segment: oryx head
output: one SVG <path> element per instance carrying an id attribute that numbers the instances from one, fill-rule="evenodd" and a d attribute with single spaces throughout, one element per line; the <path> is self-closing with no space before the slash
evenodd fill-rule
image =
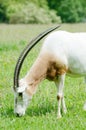
<path id="1" fill-rule="evenodd" d="M 29 103 L 30 103 L 31 99 L 32 99 L 32 95 L 27 92 L 27 88 L 28 86 L 25 80 L 23 79 L 22 78 L 19 82 L 19 86 L 16 90 L 16 92 L 14 92 L 14 112 L 17 116 L 21 116 L 24 115 Z"/>
<path id="2" fill-rule="evenodd" d="M 14 110 L 15 114 L 18 114 L 16 115 L 20 116 L 24 115 L 29 102 L 30 102 L 30 101 L 32 97 L 31 95 L 27 93 L 27 89 L 28 85 L 26 81 L 24 80 L 26 79 L 23 79 L 19 81 L 19 76 L 22 65 L 23 62 L 28 53 L 41 39 L 49 33 L 58 28 L 60 26 L 55 26 L 57 27 L 51 28 L 49 29 L 40 34 L 29 43 L 23 51 L 20 56 L 17 62 L 14 73 L 14 84 L 13 86 L 15 95 L 14 102 L 14 108 L 15 106 Z"/>
<path id="3" fill-rule="evenodd" d="M 32 95 L 27 92 L 27 88 L 28 86 L 25 80 L 23 79 L 22 78 L 19 82 L 19 86 L 16 90 L 15 92 L 14 90 L 14 112 L 17 116 L 21 116 L 24 115 L 27 108 L 32 98 Z"/>

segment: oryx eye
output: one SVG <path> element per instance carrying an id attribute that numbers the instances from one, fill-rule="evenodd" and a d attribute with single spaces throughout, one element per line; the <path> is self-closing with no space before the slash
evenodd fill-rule
<path id="1" fill-rule="evenodd" d="M 21 93 L 19 93 L 19 97 L 22 97 L 24 95 Z"/>

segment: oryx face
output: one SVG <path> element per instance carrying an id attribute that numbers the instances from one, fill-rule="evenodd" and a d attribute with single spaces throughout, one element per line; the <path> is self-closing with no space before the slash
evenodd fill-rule
<path id="1" fill-rule="evenodd" d="M 22 87 L 20 83 L 20 87 L 17 88 L 16 92 L 14 92 L 15 97 L 14 100 L 14 112 L 17 116 L 21 116 L 25 115 L 25 112 L 28 106 L 28 105 L 30 102 L 32 98 L 32 96 L 27 94 L 26 90 L 27 86 L 26 85 L 24 81 Z M 22 82 L 22 81 L 23 80 L 19 81 Z"/>

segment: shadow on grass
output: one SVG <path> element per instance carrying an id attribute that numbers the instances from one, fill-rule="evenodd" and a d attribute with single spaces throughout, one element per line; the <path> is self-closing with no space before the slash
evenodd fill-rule
<path id="1" fill-rule="evenodd" d="M 15 115 L 14 114 L 13 108 L 9 108 L 5 109 L 6 108 L 1 108 L 0 111 L 0 117 L 2 118 L 6 118 L 7 117 L 11 118 Z"/>
<path id="2" fill-rule="evenodd" d="M 37 116 L 46 115 L 48 113 L 56 112 L 56 108 L 58 107 L 51 105 L 53 104 L 47 103 L 49 104 L 43 104 L 40 106 L 33 106 L 27 109 L 26 114 L 32 117 L 33 116 Z"/>
<path id="3" fill-rule="evenodd" d="M 30 105 L 32 106 L 29 106 L 26 112 L 26 116 L 31 116 L 31 117 L 35 116 L 39 116 L 46 115 L 48 112 L 48 114 L 54 112 L 56 112 L 57 106 L 53 106 L 53 104 L 48 102 L 47 104 L 45 103 L 40 105 L 39 103 L 39 105 L 37 104 L 34 106 Z M 7 107 L 3 108 L 5 107 L 0 108 L 0 117 L 3 118 L 7 118 L 5 117 L 9 118 L 13 118 L 17 116 L 14 114 L 14 110 L 13 106 L 11 107 Z"/>

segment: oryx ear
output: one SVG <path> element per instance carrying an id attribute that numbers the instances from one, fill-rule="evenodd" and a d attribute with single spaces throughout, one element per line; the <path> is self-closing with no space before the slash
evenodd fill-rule
<path id="1" fill-rule="evenodd" d="M 26 86 L 21 86 L 23 87 L 18 87 L 17 90 L 18 93 L 24 92 L 26 88 Z"/>
<path id="2" fill-rule="evenodd" d="M 22 78 L 19 82 L 19 87 L 17 88 L 17 92 L 20 93 L 25 91 L 25 90 L 28 86 L 25 80 L 23 79 Z"/>

